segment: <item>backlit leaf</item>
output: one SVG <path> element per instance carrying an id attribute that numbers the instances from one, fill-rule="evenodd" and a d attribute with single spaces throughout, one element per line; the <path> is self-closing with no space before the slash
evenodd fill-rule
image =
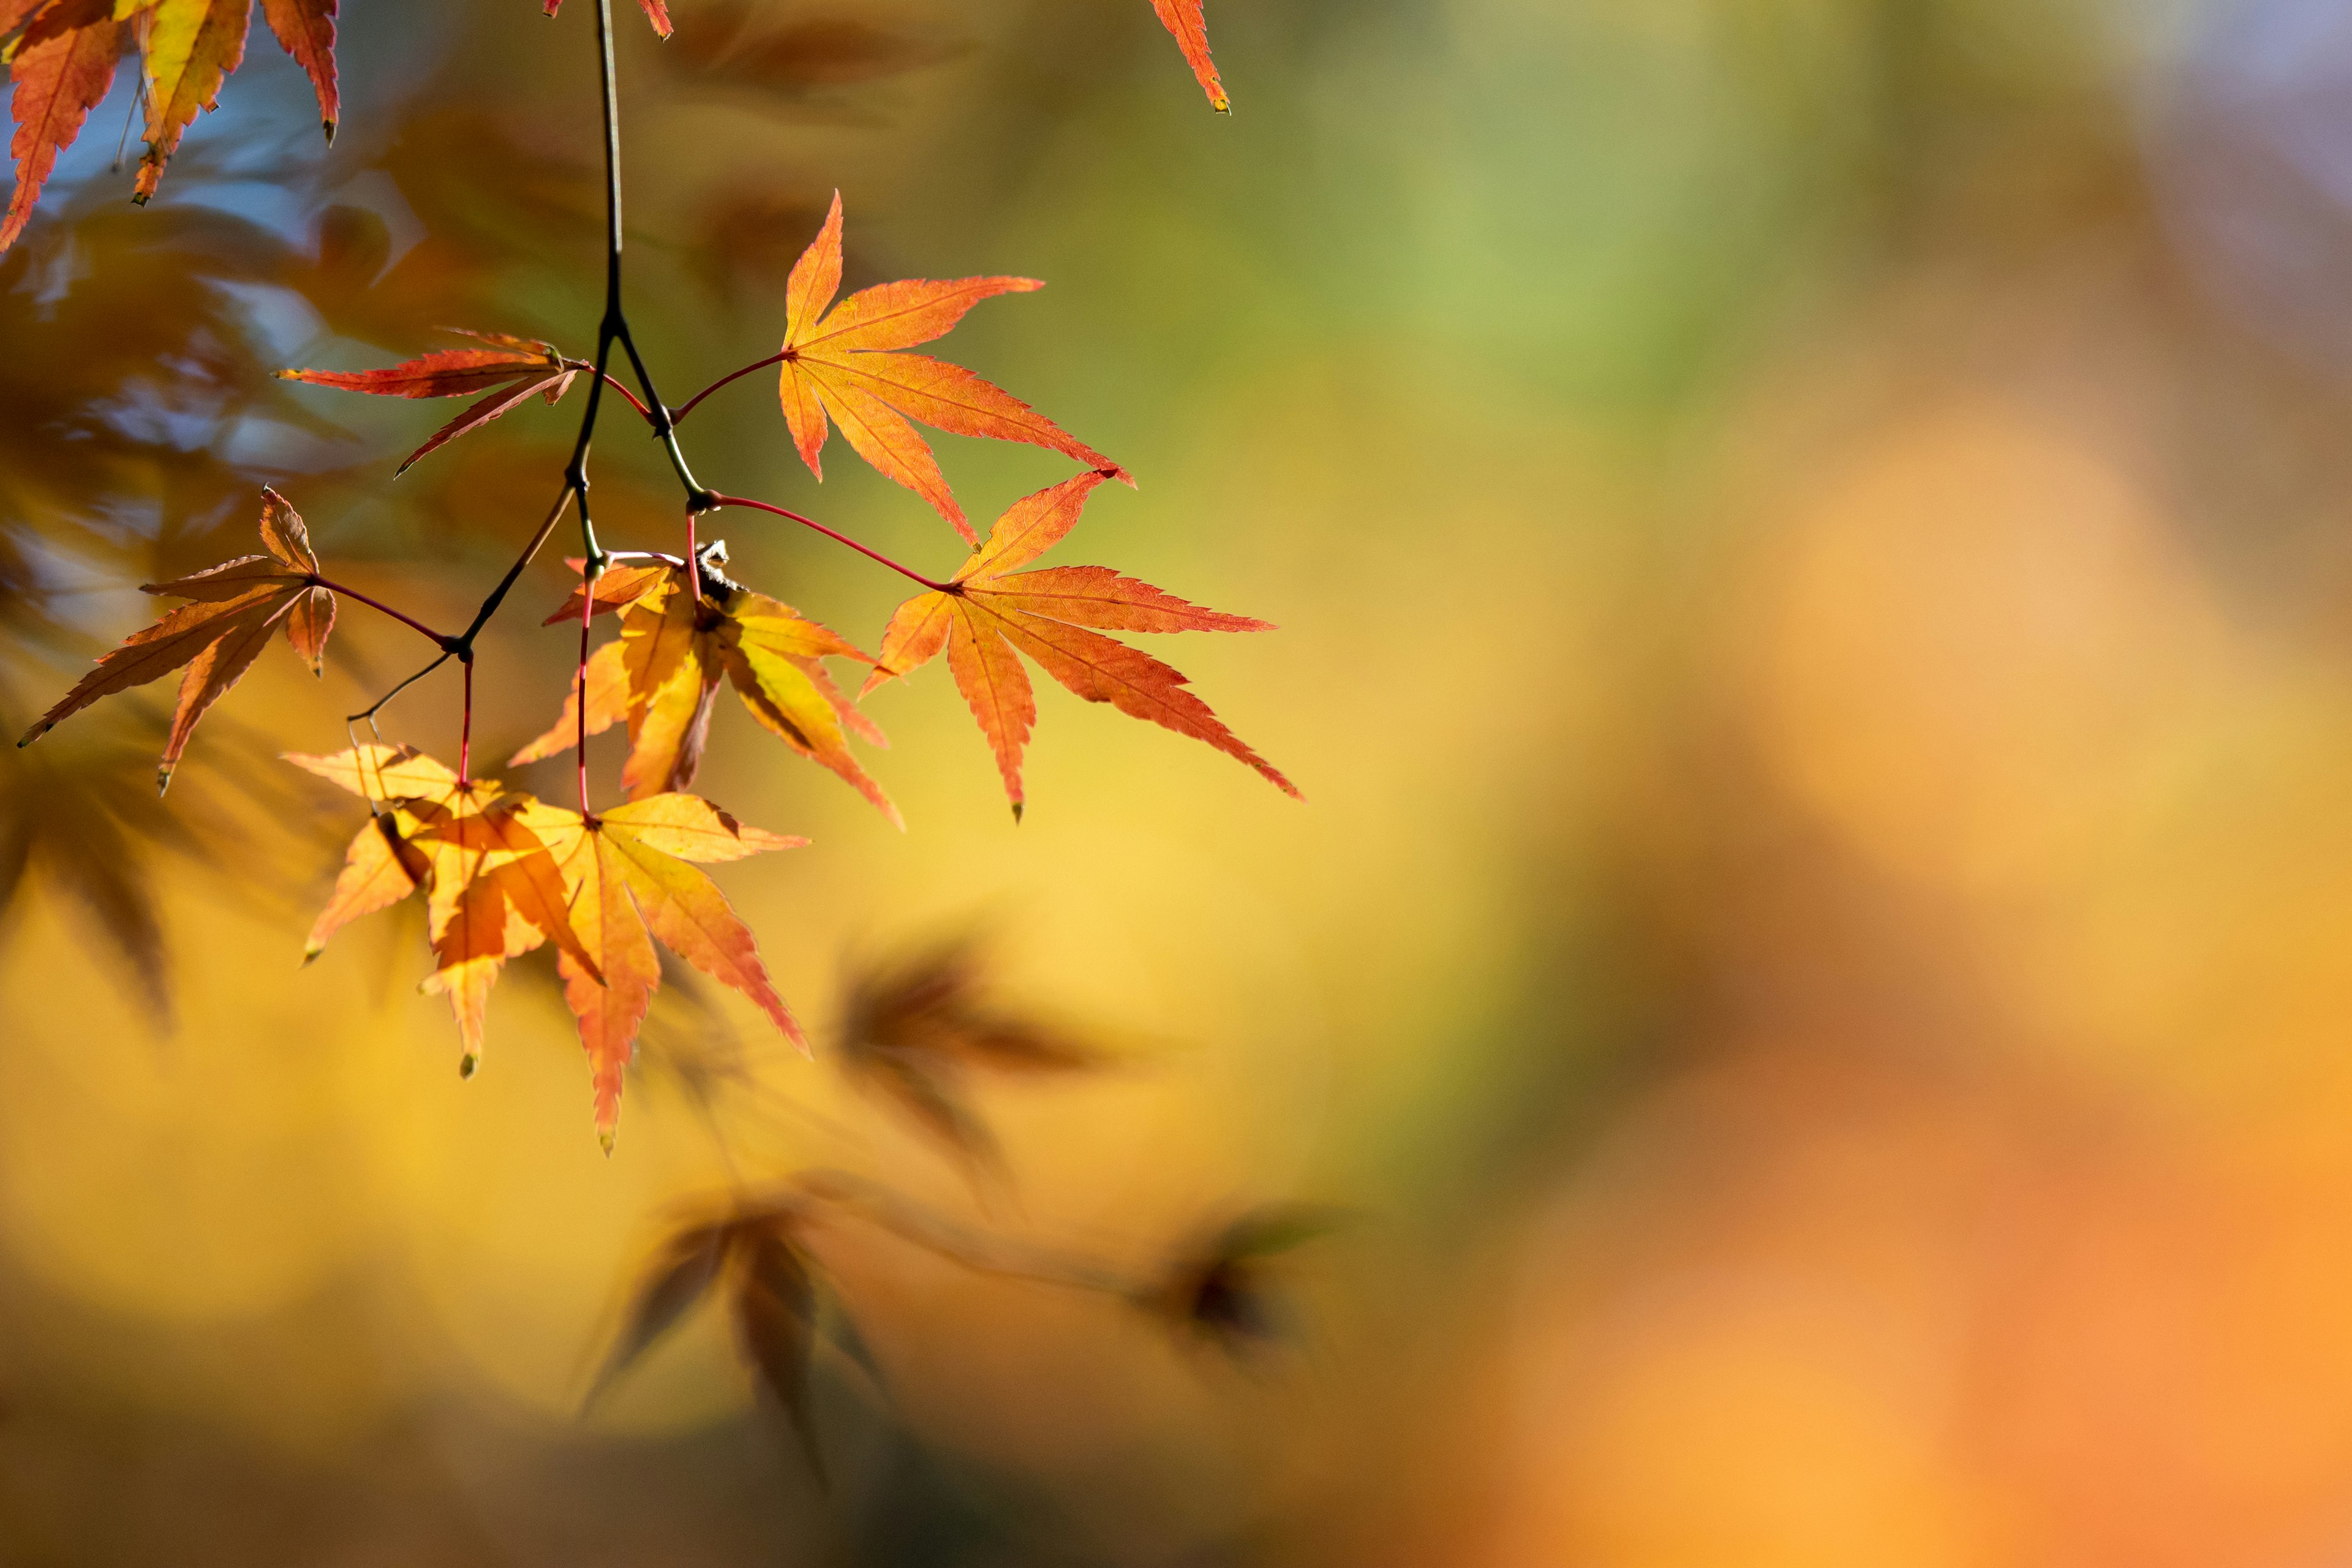
<path id="1" fill-rule="evenodd" d="M 979 300 L 1004 293 L 1032 291 L 1044 286 L 1034 279 L 1009 277 L 971 278 L 944 282 L 905 280 L 867 289 L 833 305 L 842 277 L 842 205 L 837 191 L 824 226 L 793 269 L 786 285 L 787 323 L 780 383 L 781 403 L 797 449 L 811 471 L 822 479 L 820 457 L 830 424 L 838 426 L 855 451 L 879 470 L 931 503 L 971 544 L 978 539 L 912 420 L 960 435 L 1020 441 L 1045 447 L 1125 479 L 1125 472 L 1018 400 L 961 367 L 903 351 L 944 334 Z"/>
<path id="2" fill-rule="evenodd" d="M 101 697 L 142 685 L 186 668 L 159 771 L 159 787 L 165 787 L 194 730 L 210 706 L 242 677 L 282 621 L 290 641 L 316 670 L 334 620 L 333 595 L 317 584 L 317 566 L 301 518 L 273 490 L 265 489 L 259 531 L 268 554 L 244 557 L 172 582 L 142 585 L 142 591 L 190 599 L 153 625 L 128 637 L 28 730 L 18 744 L 28 745 L 62 720 Z"/>
<path id="3" fill-rule="evenodd" d="M 625 1070 L 661 973 L 652 940 L 761 1006 L 786 1037 L 805 1052 L 805 1037 L 772 985 L 751 937 L 715 884 L 690 862 L 717 863 L 803 845 L 805 841 L 748 827 L 697 796 L 667 793 L 635 800 L 592 818 L 535 802 L 525 819 L 560 867 L 572 938 L 596 965 L 591 971 L 568 946 L 560 960 L 567 1003 L 574 1013 L 590 1065 L 597 1130 L 608 1152 L 614 1136 Z"/>
<path id="4" fill-rule="evenodd" d="M 652 578 L 635 575 L 610 590 L 622 614 L 622 639 L 596 649 L 587 665 L 588 733 L 599 733 L 625 719 L 632 742 L 622 781 L 632 800 L 688 788 L 698 773 L 719 685 L 730 682 L 753 718 L 793 750 L 834 772 L 901 826 L 898 809 L 852 754 L 847 734 L 881 745 L 882 734 L 834 683 L 821 662 L 830 657 L 876 662 L 840 637 L 780 603 L 703 572 L 704 599 L 694 605 L 682 569 L 662 566 Z M 513 766 L 555 755 L 577 743 L 581 682 L 578 675 L 557 722 L 511 758 Z M 549 623 L 579 618 L 582 603 L 577 590 Z M 602 578 L 596 587 L 598 611 L 612 604 Z M 611 568 L 605 577 L 636 569 Z"/>
<path id="5" fill-rule="evenodd" d="M 1151 0 L 1160 20 L 1176 39 L 1213 109 L 1222 113 L 1230 113 L 1231 105 L 1211 57 L 1206 33 L 1202 0 Z"/>
<path id="6" fill-rule="evenodd" d="M 943 592 L 928 592 L 902 605 L 886 630 L 879 663 L 866 689 L 910 672 L 946 650 L 952 677 L 991 744 L 1017 820 L 1023 809 L 1022 762 L 1035 717 L 1034 699 L 1021 658 L 1024 655 L 1076 694 L 1204 742 L 1246 763 L 1294 798 L 1299 793 L 1285 776 L 1231 732 L 1188 688 L 1185 677 L 1163 663 L 1090 628 L 1145 633 L 1267 630 L 1267 623 L 1202 608 L 1103 567 L 1069 567 L 1015 572 L 1067 534 L 1102 474 L 1084 474 L 1013 504 Z"/>

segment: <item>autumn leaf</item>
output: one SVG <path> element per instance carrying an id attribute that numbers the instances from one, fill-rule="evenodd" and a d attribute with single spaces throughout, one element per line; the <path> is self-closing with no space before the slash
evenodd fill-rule
<path id="1" fill-rule="evenodd" d="M 380 370 L 352 373 L 289 368 L 275 373 L 281 379 L 381 395 L 417 398 L 470 395 L 490 388 L 487 395 L 439 430 L 402 462 L 394 477 L 442 446 L 496 419 L 538 395 L 552 405 L 562 398 L 583 363 L 564 358 L 551 343 L 504 334 L 457 331 L 489 344 L 489 348 L 438 351 Z"/>
<path id="2" fill-rule="evenodd" d="M 1137 1304 L 1231 1355 L 1244 1358 L 1276 1347 L 1295 1334 L 1293 1315 L 1277 1287 L 1279 1263 L 1289 1252 L 1331 1235 L 1348 1217 L 1337 1209 L 1302 1205 L 1272 1205 L 1244 1214 L 1185 1251 L 1161 1279 L 1136 1293 Z"/>
<path id="3" fill-rule="evenodd" d="M 657 1251 L 628 1310 L 623 1330 L 582 1405 L 592 1407 L 619 1377 L 630 1368 L 708 1293 L 726 1259 L 737 1228 L 731 1223 L 722 1222 L 690 1226 L 667 1238 Z"/>
<path id="4" fill-rule="evenodd" d="M 732 1307 L 739 1344 L 760 1373 L 764 1387 L 793 1426 L 819 1482 L 825 1479 L 821 1454 L 808 1405 L 807 1384 L 816 1324 L 815 1289 L 802 1252 L 787 1230 L 765 1226 L 751 1232 L 743 1239 Z"/>
<path id="5" fill-rule="evenodd" d="M 267 554 L 241 557 L 172 582 L 142 585 L 143 592 L 191 599 L 100 658 L 93 669 L 27 731 L 17 745 L 27 745 L 68 716 L 101 697 L 139 686 L 186 666 L 159 772 L 159 789 L 165 787 L 194 730 L 210 706 L 242 677 L 281 622 L 292 645 L 318 673 L 335 616 L 335 595 L 320 584 L 318 564 L 302 520 L 276 491 L 265 489 L 259 531 Z"/>
<path id="6" fill-rule="evenodd" d="M 251 0 L 153 0 L 142 49 L 147 89 L 145 139 L 149 144 L 138 174 L 133 200 L 143 204 L 156 190 L 164 168 L 197 112 L 215 109 L 220 87 L 242 62 L 251 10 Z"/>
<path id="7" fill-rule="evenodd" d="M 461 780 L 445 765 L 409 748 L 373 744 L 322 758 L 289 752 L 285 759 L 370 801 L 372 808 L 389 808 L 398 850 L 387 868 L 362 836 L 347 857 L 345 874 L 312 936 L 311 956 L 343 921 L 396 903 L 421 884 L 427 889 L 427 927 L 436 964 L 423 989 L 448 995 L 462 1039 L 461 1073 L 469 1077 L 478 1065 L 485 1041 L 488 998 L 506 961 L 551 941 L 590 977 L 602 979 L 597 961 L 572 928 L 563 872 L 530 825 L 539 807 L 530 795 L 507 794 L 496 781 Z"/>
<path id="8" fill-rule="evenodd" d="M 425 883 L 430 874 L 430 862 L 404 832 L 398 813 L 389 810 L 372 814 L 351 844 L 329 902 L 315 921 L 306 942 L 303 963 L 314 962 L 335 932 L 352 921 L 397 904 Z"/>
<path id="9" fill-rule="evenodd" d="M 81 0 L 33 16 L 17 41 L 10 66 L 16 184 L 5 216 L 0 218 L 0 251 L 5 251 L 24 230 L 58 153 L 73 142 L 92 110 L 110 91 L 129 27 L 114 19 L 110 0 Z"/>
<path id="10" fill-rule="evenodd" d="M 697 11 L 697 27 L 679 42 L 677 53 L 700 79 L 763 89 L 789 99 L 804 100 L 824 90 L 866 83 L 926 68 L 963 52 L 967 46 L 924 37 L 870 16 L 855 14 L 780 16 L 761 0 L 734 0 L 733 4 L 707 5 Z"/>
<path id="11" fill-rule="evenodd" d="M 1176 39 L 1213 109 L 1221 113 L 1231 113 L 1231 104 L 1211 57 L 1206 33 L 1202 0 L 1151 0 L 1161 23 Z"/>
<path id="12" fill-rule="evenodd" d="M 278 43 L 310 76 L 320 108 L 325 138 L 331 144 L 339 121 L 340 104 L 334 56 L 337 0 L 261 0 L 263 14 Z"/>
<path id="13" fill-rule="evenodd" d="M 969 936 L 940 942 L 896 963 L 875 965 L 851 978 L 844 1007 L 840 1040 L 842 1064 L 850 1076 L 880 1093 L 980 1173 L 1003 1174 L 1003 1156 L 992 1134 L 969 1103 L 966 1079 L 972 1069 L 1021 1073 L 1056 1073 L 1087 1069 L 1101 1064 L 1101 1052 L 1067 1033 L 995 1007 L 986 996 L 986 964 L 980 942 Z"/>
<path id="14" fill-rule="evenodd" d="M 620 611 L 623 637 L 597 649 L 587 665 L 588 733 L 600 733 L 625 719 L 632 743 L 621 781 L 631 800 L 687 788 L 698 773 L 719 684 L 727 680 L 760 723 L 797 752 L 834 772 L 902 827 L 898 809 L 849 751 L 847 733 L 884 745 L 882 733 L 833 681 L 820 661 L 837 656 L 873 665 L 874 658 L 782 603 L 729 583 L 706 563 L 701 605 L 693 603 L 682 569 L 609 568 L 595 586 L 597 612 Z M 582 681 L 578 675 L 557 722 L 509 760 L 517 766 L 561 752 L 578 739 Z M 581 614 L 580 590 L 547 623 L 577 622 Z"/>
<path id="15" fill-rule="evenodd" d="M 640 5 L 658 36 L 666 40 L 672 35 L 674 25 L 667 12 L 667 0 L 639 0 Z M 562 0 L 544 0 L 543 14 L 552 18 L 558 15 Z"/>
<path id="16" fill-rule="evenodd" d="M 608 1153 L 614 1143 L 625 1074 L 661 973 L 654 938 L 707 975 L 738 991 L 761 1007 L 790 1040 L 806 1051 L 805 1037 L 771 982 L 751 936 L 711 879 L 688 862 L 722 863 L 807 842 L 742 826 L 726 813 L 691 795 L 662 794 L 628 803 L 593 817 L 534 802 L 523 818 L 560 867 L 572 934 L 594 964 L 591 968 L 568 946 L 558 963 L 590 1062 L 598 1135 Z"/>
<path id="17" fill-rule="evenodd" d="M 1132 483 L 1124 471 L 1003 390 L 960 367 L 905 350 L 944 335 L 976 302 L 992 296 L 1043 288 L 1036 279 L 986 276 L 949 281 L 905 280 L 866 289 L 834 305 L 843 275 L 842 203 L 836 191 L 824 227 L 793 268 L 786 284 L 787 327 L 782 351 L 780 399 L 799 453 L 816 477 L 831 419 L 866 462 L 931 503 L 970 544 L 979 541 L 912 420 L 959 435 L 1020 441 L 1048 447 Z"/>
<path id="18" fill-rule="evenodd" d="M 1173 668 L 1099 632 L 1255 631 L 1272 629 L 1267 623 L 1199 607 L 1104 567 L 1079 566 L 1014 572 L 1058 542 L 1074 526 L 1088 495 L 1106 475 L 1084 474 L 1015 502 L 942 592 L 928 592 L 902 605 L 886 629 L 880 660 L 865 690 L 918 668 L 946 649 L 952 675 L 994 752 L 1017 821 L 1023 811 L 1022 760 L 1036 712 L 1023 655 L 1076 695 L 1195 738 L 1248 764 L 1295 799 L 1299 792 L 1285 776 L 1229 731 Z"/>

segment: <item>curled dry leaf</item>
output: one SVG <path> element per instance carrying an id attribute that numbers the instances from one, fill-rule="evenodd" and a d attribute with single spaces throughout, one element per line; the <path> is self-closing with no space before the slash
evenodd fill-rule
<path id="1" fill-rule="evenodd" d="M 724 556 L 714 547 L 705 552 L 701 602 L 692 600 L 685 572 L 676 567 L 608 569 L 595 584 L 596 613 L 621 613 L 622 637 L 595 650 L 585 670 L 588 733 L 599 733 L 625 720 L 632 745 L 622 781 L 632 800 L 687 788 L 698 773 L 720 682 L 729 681 L 758 722 L 798 752 L 839 775 L 898 826 L 904 826 L 897 808 L 850 752 L 848 734 L 884 746 L 884 735 L 835 683 L 820 661 L 839 657 L 873 666 L 876 659 L 787 605 L 725 581 L 709 564 Z M 583 679 L 575 673 L 572 692 L 555 724 L 510 759 L 516 766 L 559 753 L 577 742 Z M 548 622 L 578 621 L 582 609 L 579 589 Z"/>
<path id="2" fill-rule="evenodd" d="M 207 710 L 245 674 L 281 623 L 289 639 L 317 673 L 335 619 L 335 596 L 319 584 L 319 568 L 302 520 L 275 490 L 264 489 L 259 534 L 268 553 L 237 558 L 184 578 L 142 586 L 142 592 L 190 599 L 111 651 L 19 739 L 18 746 L 28 745 L 65 718 L 103 697 L 147 683 L 183 667 L 186 668 L 159 770 L 159 788 L 166 787 L 194 730 Z"/>
<path id="3" fill-rule="evenodd" d="M 946 334 L 977 301 L 998 295 L 1040 289 L 1042 282 L 1019 277 L 980 277 L 946 281 L 906 280 L 871 287 L 834 304 L 842 279 L 842 204 L 837 191 L 823 227 L 786 280 L 787 328 L 782 349 L 780 398 L 799 454 L 818 479 L 830 419 L 867 463 L 930 502 L 972 545 L 977 537 L 912 420 L 959 435 L 1019 441 L 1048 447 L 1132 483 L 1124 471 L 1012 395 L 959 366 L 903 351 Z"/>
<path id="4" fill-rule="evenodd" d="M 551 405 L 560 401 L 583 366 L 544 342 L 496 333 L 457 330 L 492 346 L 488 348 L 437 351 L 393 366 L 364 372 L 333 372 L 310 369 L 285 369 L 275 373 L 281 379 L 381 395 L 416 398 L 487 395 L 446 425 L 401 463 L 396 475 L 448 442 L 475 430 L 540 395 Z"/>
<path id="5" fill-rule="evenodd" d="M 1221 113 L 1230 113 L 1231 104 L 1211 57 L 1206 33 L 1202 0 L 1152 0 L 1154 8 L 1163 25 L 1176 39 L 1213 109 Z"/>
<path id="6" fill-rule="evenodd" d="M 1204 742 L 1249 765 L 1295 799 L 1300 793 L 1284 775 L 1228 730 L 1174 668 L 1099 632 L 1256 631 L 1273 629 L 1267 623 L 1202 608 L 1104 567 L 1080 566 L 1015 572 L 1067 534 L 1103 474 L 1084 474 L 1015 502 L 942 592 L 928 592 L 902 605 L 886 629 L 878 667 L 865 689 L 909 673 L 946 650 L 951 673 L 994 752 L 1017 821 L 1024 806 L 1021 763 L 1035 717 L 1034 699 L 1019 655 L 1027 657 L 1076 695 Z"/>

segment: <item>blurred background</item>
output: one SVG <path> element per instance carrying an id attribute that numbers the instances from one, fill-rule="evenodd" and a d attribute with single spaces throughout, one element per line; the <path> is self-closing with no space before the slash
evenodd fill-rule
<path id="1" fill-rule="evenodd" d="M 0 1563 L 616 1564 L 2322 1565 L 2352 1547 L 2352 0 L 1210 0 L 1234 118 L 1214 117 L 1142 0 L 677 0 L 674 41 L 620 16 L 632 314 L 671 399 L 776 346 L 784 274 L 841 189 L 852 282 L 1013 271 L 1052 287 L 982 307 L 941 348 L 1132 468 L 1055 560 L 1104 562 L 1280 632 L 1153 644 L 1308 796 L 1297 805 L 1215 753 L 1043 687 L 1022 826 L 942 668 L 870 699 L 907 833 L 728 711 L 699 792 L 812 847 L 719 874 L 821 1047 L 803 1064 L 732 997 L 673 983 L 606 1160 L 545 953 L 512 965 L 470 1083 L 405 910 L 297 964 L 360 807 L 272 757 L 341 747 L 343 720 L 412 668 L 414 637 L 348 604 L 322 683 L 275 648 L 209 719 L 164 802 L 150 787 L 170 688 L 101 706 L 0 763 Z M 305 81 L 263 36 L 144 211 L 109 166 L 130 98 L 119 83 L 0 272 L 0 728 L 19 728 L 153 606 L 131 586 L 248 551 L 259 483 L 286 491 L 335 576 L 458 624 L 545 510 L 577 409 L 525 409 L 389 482 L 394 462 L 452 411 L 287 387 L 271 367 L 382 365 L 484 327 L 592 351 L 601 216 L 591 16 L 513 1 L 348 0 L 343 128 L 323 150 Z M 968 1232 L 1150 1280 L 1255 1204 L 1334 1204 L 1351 1220 L 1293 1254 L 1245 1353 L 1116 1298 L 977 1275 L 870 1226 L 830 1227 L 813 1247 L 872 1364 L 821 1355 L 810 1400 L 830 1479 L 821 1487 L 707 1308 L 584 1416 L 580 1401 L 664 1226 L 746 1183 L 814 1167 L 852 1171 Z M 887 955 L 977 929 L 1003 1004 L 1097 1045 L 1108 1066 L 964 1083 L 1003 1157 L 992 1181 L 844 1067 L 845 995 Z M 706 481 L 807 510 L 936 574 L 962 553 L 933 513 L 835 447 L 822 488 L 795 461 L 763 374 L 714 398 L 686 432 Z M 810 534 L 728 513 L 732 574 L 872 646 L 898 581 Z M 482 648 L 478 755 L 502 756 L 551 721 L 576 644 L 536 626 L 566 577 L 551 549 Z M 677 548 L 670 482 L 639 432 L 614 420 L 595 454 L 606 545 Z M 940 437 L 943 465 L 975 520 L 1069 471 L 1050 453 Z M 389 710 L 387 737 L 454 751 L 456 681 L 437 675 Z M 509 781 L 562 795 L 557 760 Z"/>

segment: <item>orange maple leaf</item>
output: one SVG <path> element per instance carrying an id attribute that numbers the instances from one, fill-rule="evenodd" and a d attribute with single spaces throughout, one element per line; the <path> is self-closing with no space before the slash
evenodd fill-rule
<path id="1" fill-rule="evenodd" d="M 369 744 L 325 758 L 289 752 L 285 759 L 370 801 L 372 807 L 393 815 L 392 840 L 415 858 L 394 851 L 395 868 L 384 868 L 362 834 L 349 855 L 337 893 L 312 933 L 310 957 L 343 921 L 398 901 L 420 885 L 427 889 L 427 927 L 437 965 L 422 988 L 448 995 L 462 1039 L 461 1073 L 471 1076 L 483 1050 L 488 997 L 506 961 L 552 941 L 592 978 L 602 978 L 596 960 L 572 927 L 563 873 L 530 825 L 541 809 L 529 795 L 507 794 L 496 781 L 461 780 L 443 764 L 409 748 Z"/>
<path id="2" fill-rule="evenodd" d="M 850 752 L 845 731 L 878 746 L 887 744 L 881 732 L 833 682 L 820 660 L 839 656 L 874 666 L 875 658 L 778 601 L 727 582 L 707 565 L 701 575 L 704 598 L 698 608 L 691 601 L 682 569 L 610 567 L 594 584 L 598 612 L 621 612 L 623 637 L 598 648 L 586 666 L 587 732 L 600 733 L 625 719 L 632 742 L 621 780 L 632 801 L 687 788 L 698 770 L 719 685 L 726 679 L 758 721 L 801 754 L 833 771 L 902 827 L 898 810 Z M 580 731 L 581 679 L 576 675 L 561 715 L 551 729 L 514 755 L 510 766 L 557 754 L 574 744 Z M 583 607 L 577 589 L 546 624 L 577 623 Z"/>
<path id="3" fill-rule="evenodd" d="M 1231 104 L 1213 62 L 1206 34 L 1202 0 L 1151 0 L 1156 12 L 1171 34 L 1174 36 L 1213 109 L 1221 113 L 1231 113 Z"/>
<path id="4" fill-rule="evenodd" d="M 59 153 L 73 142 L 89 112 L 110 91 L 128 33 L 128 24 L 114 20 L 110 0 L 83 0 L 77 6 L 23 7 L 7 20 L 26 23 L 11 58 L 12 115 L 16 128 L 10 149 L 16 163 L 16 184 L 4 218 L 0 216 L 0 251 L 8 247 L 24 229 Z"/>
<path id="5" fill-rule="evenodd" d="M 583 363 L 568 359 L 548 342 L 499 333 L 451 330 L 490 344 L 490 348 L 436 351 L 387 368 L 362 372 L 281 369 L 277 378 L 381 395 L 417 398 L 469 395 L 490 388 L 488 395 L 441 428 L 401 463 L 395 477 L 443 445 L 497 418 L 538 395 L 552 405 L 561 400 Z"/>
<path id="6" fill-rule="evenodd" d="M 794 1045 L 807 1052 L 806 1037 L 770 980 L 752 938 L 711 879 L 688 862 L 718 863 L 803 845 L 808 841 L 749 827 L 699 797 L 672 792 L 635 800 L 592 817 L 542 804 L 532 805 L 525 819 L 561 867 L 572 933 L 596 963 L 592 970 L 567 946 L 558 963 L 591 1067 L 597 1131 L 607 1153 L 613 1147 L 625 1069 L 661 974 L 653 940 L 758 1005 Z"/>
<path id="7" fill-rule="evenodd" d="M 241 557 L 171 582 L 141 585 L 143 592 L 191 599 L 111 650 L 19 740 L 18 746 L 29 745 L 62 720 L 101 697 L 149 682 L 187 666 L 159 770 L 159 789 L 165 787 L 197 723 L 210 706 L 242 677 L 281 622 L 289 641 L 318 673 L 335 617 L 335 595 L 319 584 L 319 565 L 301 519 L 276 491 L 265 489 L 259 534 L 268 554 Z"/>
<path id="8" fill-rule="evenodd" d="M 320 111 L 325 139 L 331 144 L 339 121 L 340 103 L 334 55 L 337 0 L 261 0 L 263 14 L 278 41 L 310 78 Z"/>
<path id="9" fill-rule="evenodd" d="M 249 25 L 251 0 L 149 0 L 142 52 L 146 85 L 145 153 L 136 182 L 133 201 L 143 204 L 154 194 L 167 162 L 175 152 L 185 130 L 199 112 L 215 109 L 221 86 L 241 65 Z"/>
<path id="10" fill-rule="evenodd" d="M 971 545 L 979 542 L 913 420 L 958 435 L 1021 441 L 1063 452 L 1094 468 L 1133 482 L 1121 469 L 1014 397 L 963 368 L 904 350 L 946 334 L 981 299 L 1043 288 L 1036 279 L 987 276 L 946 281 L 904 280 L 866 289 L 833 305 L 842 279 L 842 202 L 837 191 L 820 233 L 793 268 L 786 283 L 787 326 L 782 350 L 780 400 L 799 453 L 819 479 L 829 416 L 866 462 L 931 503 Z"/>
<path id="11" fill-rule="evenodd" d="M 1017 821 L 1023 812 L 1022 759 L 1035 716 L 1034 695 L 1019 655 L 1025 655 L 1074 693 L 1206 742 L 1248 764 L 1295 798 L 1299 793 L 1285 776 L 1229 731 L 1173 668 L 1094 629 L 1147 633 L 1269 630 L 1268 623 L 1198 607 L 1107 568 L 1085 565 L 1015 573 L 1069 532 L 1102 473 L 1084 474 L 1015 502 L 943 591 L 925 593 L 901 605 L 886 629 L 879 663 L 865 690 L 916 669 L 946 649 L 952 676 L 993 749 Z"/>
<path id="12" fill-rule="evenodd" d="M 667 7 L 667 0 L 639 0 L 640 5 L 659 37 L 666 39 L 672 35 L 674 26 Z M 552 18 L 558 15 L 562 0 L 544 0 L 543 14 Z"/>

